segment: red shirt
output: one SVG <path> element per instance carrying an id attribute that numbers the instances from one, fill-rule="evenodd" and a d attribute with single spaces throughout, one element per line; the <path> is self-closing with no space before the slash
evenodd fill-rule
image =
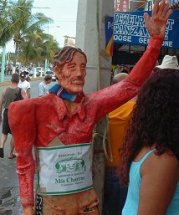
<path id="1" fill-rule="evenodd" d="M 47 146 L 54 138 L 58 138 L 64 145 L 73 144 L 86 143 L 92 141 L 92 132 L 95 124 L 104 116 L 129 100 L 136 95 L 140 85 L 148 78 L 156 62 L 163 39 L 152 38 L 147 49 L 130 74 L 126 79 L 121 82 L 85 96 L 76 113 L 72 115 L 68 112 L 65 104 L 62 99 L 52 94 L 43 97 L 25 100 L 12 103 L 9 108 L 9 119 L 10 125 L 15 142 L 15 147 L 17 155 L 17 171 L 19 178 L 20 194 L 22 205 L 25 207 L 34 204 L 34 187 L 33 187 L 35 168 L 35 162 L 32 153 L 33 146 Z"/>

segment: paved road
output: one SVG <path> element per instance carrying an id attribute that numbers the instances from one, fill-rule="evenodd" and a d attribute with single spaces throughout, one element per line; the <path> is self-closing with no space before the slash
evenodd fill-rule
<path id="1" fill-rule="evenodd" d="M 10 160 L 6 157 L 8 157 L 9 150 L 10 134 L 9 136 L 5 146 L 5 158 L 0 158 L 0 215 L 20 215 L 21 213 L 21 209 L 19 196 L 18 191 L 18 183 L 17 176 L 15 168 L 16 164 L 16 159 Z M 31 93 L 32 97 L 37 97 L 38 95 L 38 83 L 42 80 L 34 80 L 36 81 L 31 81 Z M 1 86 L 3 84 L 0 84 L 0 93 L 1 93 L 6 86 Z M 0 132 L 1 130 L 1 125 L 0 127 Z M 9 79 L 10 81 L 10 76 Z"/>

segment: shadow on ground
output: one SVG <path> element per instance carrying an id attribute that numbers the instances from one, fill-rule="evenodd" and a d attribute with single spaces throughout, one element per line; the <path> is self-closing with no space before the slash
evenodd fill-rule
<path id="1" fill-rule="evenodd" d="M 19 196 L 18 181 L 16 171 L 16 159 L 10 160 L 11 159 L 7 159 L 8 153 L 9 150 L 5 149 L 5 158 L 0 158 L 0 215 L 21 215 L 21 208 Z"/>
<path id="2" fill-rule="evenodd" d="M 21 210 L 20 201 L 18 193 L 18 187 L 5 187 L 1 189 L 0 198 L 0 215 L 19 215 L 21 214 Z"/>

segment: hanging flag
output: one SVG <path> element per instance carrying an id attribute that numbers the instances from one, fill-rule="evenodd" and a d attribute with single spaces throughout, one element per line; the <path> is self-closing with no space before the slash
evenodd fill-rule
<path id="1" fill-rule="evenodd" d="M 108 56 L 112 56 L 113 54 L 113 42 L 114 44 L 113 39 L 113 17 L 108 17 L 110 16 L 106 17 L 105 22 L 105 54 Z"/>

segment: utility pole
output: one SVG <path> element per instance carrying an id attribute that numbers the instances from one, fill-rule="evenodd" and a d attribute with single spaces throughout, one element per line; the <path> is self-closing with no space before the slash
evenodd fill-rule
<path id="1" fill-rule="evenodd" d="M 6 45 L 3 46 L 2 54 L 1 67 L 1 82 L 5 81 L 4 80 L 5 64 L 6 54 Z"/>
<path id="2" fill-rule="evenodd" d="M 88 60 L 87 69 L 87 77 L 85 89 L 85 92 L 93 92 L 102 88 L 109 86 L 110 82 L 111 70 L 111 58 L 105 56 L 105 41 L 104 37 L 105 33 L 105 28 L 104 21 L 107 14 L 112 16 L 114 6 L 113 1 L 105 0 L 79 0 L 78 5 L 78 10 L 76 34 L 76 45 L 86 52 Z M 102 215 L 103 186 L 105 163 L 105 159 L 103 149 L 102 147 L 103 143 L 104 127 L 105 121 L 98 123 L 95 130 L 94 137 L 93 159 L 94 187 L 98 195 L 100 203 L 99 207 Z"/>
<path id="3" fill-rule="evenodd" d="M 1 76 L 0 81 L 3 82 L 4 80 L 4 76 L 5 66 L 6 52 L 6 45 L 4 44 L 2 52 L 1 67 Z M 0 10 L 0 15 L 2 15 L 4 11 L 7 4 L 7 0 L 6 0 L 2 2 L 1 1 Z"/>

